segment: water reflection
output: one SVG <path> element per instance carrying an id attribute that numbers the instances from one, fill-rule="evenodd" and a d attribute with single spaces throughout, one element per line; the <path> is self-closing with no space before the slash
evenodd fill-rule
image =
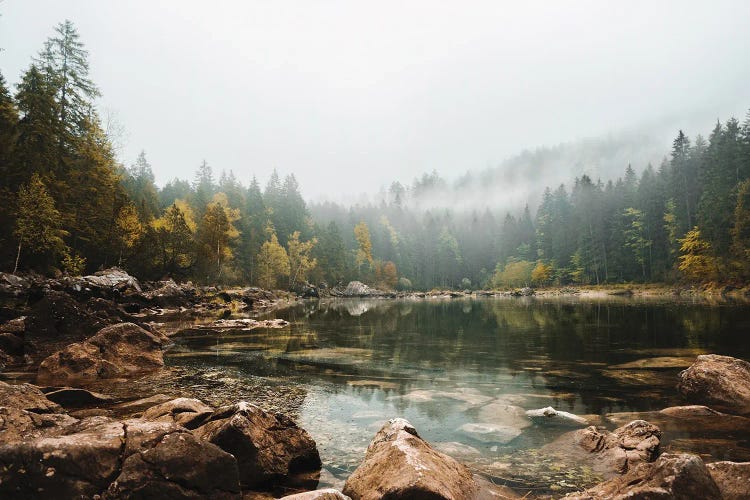
<path id="1" fill-rule="evenodd" d="M 305 391 L 304 401 L 294 397 L 287 408 L 318 441 L 326 468 L 323 484 L 339 485 L 361 460 L 369 440 L 386 419 L 401 415 L 412 421 L 424 437 L 443 449 L 451 450 L 477 470 L 532 490 L 569 491 L 578 477 L 577 486 L 596 480 L 584 469 L 573 463 L 562 473 L 536 451 L 567 429 L 529 424 L 522 411 L 550 406 L 584 416 L 593 424 L 616 426 L 609 413 L 650 411 L 684 403 L 675 392 L 676 373 L 701 353 L 712 352 L 750 358 L 750 324 L 747 307 L 658 300 L 614 299 L 593 301 L 575 298 L 533 299 L 400 300 L 336 300 L 304 303 L 279 315 L 293 324 L 283 329 L 219 334 L 192 334 L 180 336 L 168 364 L 193 370 L 219 370 L 232 377 L 282 391 L 293 385 Z M 712 439 L 740 439 L 738 448 L 702 447 L 720 458 L 734 458 L 750 452 L 745 435 L 728 432 Z M 674 436 L 683 440 L 684 447 L 701 448 L 692 429 Z"/>

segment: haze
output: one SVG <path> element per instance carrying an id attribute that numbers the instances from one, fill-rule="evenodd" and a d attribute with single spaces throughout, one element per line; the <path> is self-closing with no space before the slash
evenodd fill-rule
<path id="1" fill-rule="evenodd" d="M 690 134 L 704 133 L 713 120 L 743 115 L 750 104 L 749 30 L 750 2 L 731 2 L 501 2 L 265 2 L 131 1 L 127 2 L 7 0 L 0 5 L 0 69 L 13 85 L 60 20 L 73 21 L 90 53 L 91 75 L 102 91 L 101 112 L 114 111 L 126 131 L 120 155 L 123 162 L 130 165 L 140 150 L 145 150 L 160 184 L 174 177 L 190 178 L 204 157 L 217 172 L 231 169 L 245 183 L 254 173 L 264 182 L 273 168 L 296 175 L 306 198 L 343 200 L 353 193 L 374 192 L 395 179 L 405 183 L 432 169 L 447 179 L 492 167 L 524 149 L 596 137 L 633 137 L 646 148 L 627 157 L 616 155 L 620 172 L 628 161 L 641 162 L 665 154 L 678 128 Z"/>

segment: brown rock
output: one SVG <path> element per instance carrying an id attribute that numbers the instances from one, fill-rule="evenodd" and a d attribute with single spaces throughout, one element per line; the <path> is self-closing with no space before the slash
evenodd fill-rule
<path id="1" fill-rule="evenodd" d="M 405 419 L 393 419 L 384 425 L 369 445 L 364 461 L 347 480 L 342 492 L 355 500 L 372 500 L 400 498 L 437 499 L 495 498 L 502 498 L 482 489 L 479 483 L 467 468 L 450 457 L 435 450 L 426 442 L 420 438 L 414 427 Z"/>
<path id="2" fill-rule="evenodd" d="M 188 429 L 195 429 L 204 423 L 213 413 L 213 409 L 197 399 L 187 398 L 179 398 L 151 407 L 144 412 L 142 418 L 145 420 L 159 422 L 172 422 L 182 426 Z"/>
<path id="3" fill-rule="evenodd" d="M 659 428 L 643 420 L 635 420 L 610 432 L 593 426 L 564 434 L 553 442 L 542 448 L 545 453 L 558 455 L 573 460 L 582 460 L 590 462 L 595 471 L 607 477 L 625 473 L 634 466 L 640 463 L 653 461 L 658 454 L 661 434 Z"/>
<path id="4" fill-rule="evenodd" d="M 174 424 L 158 422 L 145 422 L 141 420 L 130 420 L 123 422 L 126 431 L 126 440 L 124 446 L 122 468 L 119 474 L 109 487 L 105 498 L 239 498 L 239 485 L 237 463 L 233 457 L 212 444 L 199 440 L 188 431 Z"/>
<path id="5" fill-rule="evenodd" d="M 110 422 L 73 434 L 54 437 L 42 437 L 31 441 L 17 442 L 0 447 L 0 497 L 31 498 L 68 498 L 91 497 L 104 491 L 119 470 L 121 450 L 125 438 L 125 434 L 122 423 Z"/>
<path id="6" fill-rule="evenodd" d="M 718 487 L 724 500 L 745 500 L 750 498 L 750 462 L 739 463 L 723 461 L 707 464 L 706 466 L 711 476 Z"/>
<path id="7" fill-rule="evenodd" d="M 94 336 L 82 342 L 73 344 L 45 359 L 40 365 L 38 375 L 39 380 L 66 383 L 87 380 L 128 376 L 163 367 L 162 347 L 166 342 L 166 337 L 156 333 L 149 332 L 132 323 L 121 323 L 103 328 Z"/>
<path id="8" fill-rule="evenodd" d="M 321 463 L 315 443 L 306 431 L 300 428 L 289 418 L 281 414 L 274 415 L 266 412 L 254 405 L 244 402 L 218 409 L 210 418 L 208 422 L 193 432 L 199 438 L 215 444 L 235 457 L 239 465 L 241 485 L 249 488 L 262 487 L 274 481 L 285 481 L 291 474 L 320 469 Z"/>
<path id="9" fill-rule="evenodd" d="M 690 402 L 709 405 L 730 413 L 742 415 L 750 415 L 750 363 L 736 358 L 711 354 L 698 356 L 694 364 L 679 374 L 679 382 L 677 388 Z"/>
<path id="10" fill-rule="evenodd" d="M 164 394 L 156 394 L 156 395 L 125 402 L 117 405 L 113 408 L 120 414 L 131 414 L 141 412 L 154 406 L 164 403 L 173 399 L 173 398 Z"/>
<path id="11" fill-rule="evenodd" d="M 60 432 L 61 428 L 76 422 L 76 418 L 60 413 L 53 413 L 39 414 L 28 411 L 10 407 L 0 407 L 0 445 L 13 443 L 38 437 L 44 435 L 52 435 Z"/>
<path id="12" fill-rule="evenodd" d="M 694 455 L 684 454 L 677 455 L 665 454 L 652 463 L 643 463 L 623 475 L 604 482 L 582 493 L 570 494 L 564 498 L 580 500 L 623 499 L 641 500 L 660 499 L 691 500 L 721 500 L 722 496 L 717 486 L 700 458 Z"/>
<path id="13" fill-rule="evenodd" d="M 29 384 L 10 384 L 0 381 L 0 406 L 10 407 L 39 414 L 54 413 L 61 413 L 63 410 L 58 404 L 46 398 L 45 394 L 37 387 Z"/>

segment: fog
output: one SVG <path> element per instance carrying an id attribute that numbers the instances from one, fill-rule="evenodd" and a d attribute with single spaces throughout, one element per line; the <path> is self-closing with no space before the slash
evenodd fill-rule
<path id="1" fill-rule="evenodd" d="M 296 175 L 306 199 L 348 201 L 365 192 L 375 197 L 393 181 L 409 184 L 424 173 L 434 171 L 452 183 L 472 171 L 470 203 L 503 206 L 527 199 L 532 191 L 567 181 L 584 171 L 606 179 L 621 174 L 629 162 L 639 171 L 650 161 L 657 165 L 679 128 L 691 135 L 708 132 L 713 121 L 743 114 L 750 105 L 749 2 L 523 2 L 319 2 L 77 1 L 7 0 L 0 4 L 0 70 L 13 85 L 60 20 L 73 20 L 90 54 L 91 76 L 101 89 L 101 115 L 113 117 L 122 126 L 120 159 L 128 165 L 145 149 L 160 185 L 174 177 L 190 178 L 204 157 L 216 172 L 231 169 L 245 184 L 253 174 L 264 181 L 273 169 Z M 467 200 L 440 196 L 440 203 L 467 204 Z M 542 155 L 521 154 L 547 146 Z"/>

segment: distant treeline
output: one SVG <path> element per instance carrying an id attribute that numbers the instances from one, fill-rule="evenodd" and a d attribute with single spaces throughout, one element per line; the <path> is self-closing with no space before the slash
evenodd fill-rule
<path id="1" fill-rule="evenodd" d="M 468 288 L 689 280 L 746 283 L 750 275 L 750 114 L 742 126 L 736 119 L 717 124 L 706 141 L 698 135 L 692 142 L 680 131 L 669 155 L 657 169 L 648 164 L 639 175 L 628 165 L 620 179 L 604 182 L 581 175 L 571 185 L 548 188 L 535 212 L 528 206 L 516 213 L 420 208 L 419 200 L 446 189 L 446 182 L 433 172 L 407 186 L 394 182 L 380 201 L 347 207 L 336 203 L 305 204 L 293 174 L 282 179 L 275 171 L 263 189 L 254 177 L 246 187 L 230 172 L 217 177 L 204 160 L 191 182 L 175 179 L 159 190 L 144 152 L 129 168 L 119 164 L 93 104 L 99 92 L 88 76 L 87 54 L 71 22 L 61 23 L 11 93 L 0 74 L 0 266 L 6 270 L 79 273 L 117 264 L 142 278 L 153 279 L 169 276 L 209 283 L 240 283 L 293 289 L 307 282 L 334 284 L 356 279 L 384 288 Z"/>

